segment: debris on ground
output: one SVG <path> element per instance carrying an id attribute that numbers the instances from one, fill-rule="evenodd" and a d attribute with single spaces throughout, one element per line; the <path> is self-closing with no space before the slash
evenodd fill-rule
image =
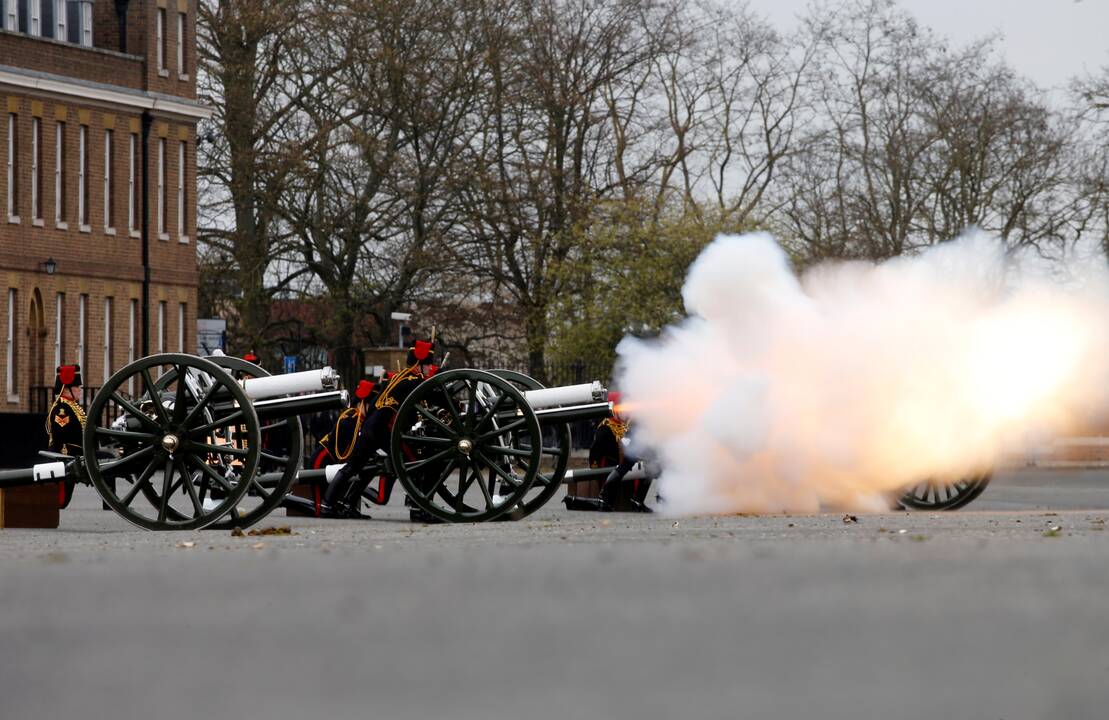
<path id="1" fill-rule="evenodd" d="M 243 537 L 246 535 L 241 528 L 236 527 L 232 529 L 231 534 L 230 532 L 231 537 Z"/>
<path id="2" fill-rule="evenodd" d="M 1053 526 L 1042 534 L 1045 537 L 1059 537 L 1061 534 L 1061 526 Z"/>
<path id="3" fill-rule="evenodd" d="M 253 529 L 246 533 L 250 536 L 287 536 L 297 534 L 292 531 L 290 526 L 284 525 L 286 526 L 273 526 L 260 529 Z"/>
<path id="4" fill-rule="evenodd" d="M 842 523 L 847 524 L 858 523 L 858 517 L 854 515 L 846 514 L 843 516 Z"/>
<path id="5" fill-rule="evenodd" d="M 183 541 L 178 543 L 177 543 L 176 547 L 180 549 L 192 549 L 196 545 L 195 541 Z"/>
<path id="6" fill-rule="evenodd" d="M 265 548 L 266 544 L 263 542 L 257 542 L 259 543 L 252 544 L 250 547 L 255 550 L 261 550 L 261 549 Z"/>

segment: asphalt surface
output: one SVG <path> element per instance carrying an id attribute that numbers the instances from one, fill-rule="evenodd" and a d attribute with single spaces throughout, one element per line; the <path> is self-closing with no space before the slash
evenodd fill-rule
<path id="1" fill-rule="evenodd" d="M 82 487 L 58 530 L 0 530 L 0 720 L 19 718 L 453 718 L 851 718 L 965 718 L 969 719 L 1106 718 L 1109 708 L 1109 471 L 1024 471 L 1002 474 L 970 508 L 952 513 L 893 513 L 844 519 L 844 515 L 664 518 L 657 516 L 567 513 L 557 503 L 523 522 L 459 527 L 408 524 L 398 497 L 372 521 L 328 521 L 274 516 L 261 527 L 289 523 L 295 535 L 234 538 L 224 530 L 163 534 L 135 530 L 101 508 L 92 491 Z"/>

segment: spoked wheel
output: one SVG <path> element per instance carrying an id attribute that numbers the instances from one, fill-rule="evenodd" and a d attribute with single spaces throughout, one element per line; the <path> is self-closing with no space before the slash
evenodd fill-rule
<path id="1" fill-rule="evenodd" d="M 519 520 L 526 517 L 545 505 L 561 488 L 566 471 L 571 450 L 571 437 L 569 425 L 564 422 L 541 427 L 543 444 L 539 469 L 534 485 L 521 502 L 510 511 L 497 518 L 499 520 Z M 524 374 L 508 370 L 492 370 L 491 373 L 511 383 L 521 392 L 543 389 L 543 385 L 536 380 Z M 510 436 L 511 446 L 528 451 L 528 437 L 512 432 Z"/>
<path id="2" fill-rule="evenodd" d="M 449 522 L 480 522 L 494 519 L 521 505 L 538 477 L 542 452 L 542 432 L 535 414 L 512 382 L 478 370 L 461 369 L 442 372 L 419 385 L 400 406 L 391 436 L 391 456 L 396 476 L 415 505 L 436 517 Z"/>
<path id="3" fill-rule="evenodd" d="M 237 506 L 249 489 L 248 479 L 256 474 L 260 456 L 260 425 L 248 397 L 227 372 L 206 359 L 184 354 L 158 354 L 131 363 L 112 376 L 95 396 L 89 410 L 83 445 L 89 479 L 108 505 L 127 520 L 143 528 L 155 530 L 192 530 L 210 526 Z M 97 457 L 101 448 L 109 450 L 110 458 Z M 109 426 L 102 424 L 105 417 L 119 418 Z"/>
<path id="4" fill-rule="evenodd" d="M 899 500 L 904 507 L 924 511 L 953 510 L 960 508 L 971 502 L 983 492 L 992 477 L 990 472 L 957 480 L 954 484 L 930 480 L 919 483 L 909 488 Z"/>

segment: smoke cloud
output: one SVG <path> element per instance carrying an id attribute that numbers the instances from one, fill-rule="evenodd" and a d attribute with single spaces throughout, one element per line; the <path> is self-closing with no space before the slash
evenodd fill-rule
<path id="1" fill-rule="evenodd" d="M 798 276 L 774 239 L 766 233 L 718 237 L 691 266 L 682 294 L 690 316 L 650 342 L 627 337 L 620 345 L 617 375 L 633 419 L 635 442 L 655 453 L 663 467 L 659 490 L 671 512 L 814 512 L 823 509 L 883 510 L 904 487 L 926 479 L 953 480 L 994 467 L 1003 451 L 1027 441 L 1073 431 L 1106 408 L 1109 367 L 1109 273 L 1100 254 L 1062 264 L 1007 254 L 1001 241 L 976 231 L 916 255 L 882 262 L 824 264 Z"/>

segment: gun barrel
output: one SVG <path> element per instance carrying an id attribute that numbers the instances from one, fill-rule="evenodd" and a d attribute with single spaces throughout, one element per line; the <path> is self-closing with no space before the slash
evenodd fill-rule
<path id="1" fill-rule="evenodd" d="M 345 408 L 349 403 L 349 394 L 347 390 L 333 390 L 333 391 L 287 397 L 275 398 L 254 402 L 253 406 L 259 418 L 264 420 L 306 414 L 335 409 Z"/>
<path id="2" fill-rule="evenodd" d="M 242 381 L 244 392 L 253 400 L 259 400 L 297 393 L 316 393 L 338 389 L 340 380 L 338 375 L 330 366 L 321 369 L 255 378 L 249 378 Z"/>
<path id="3" fill-rule="evenodd" d="M 532 408 L 536 410 L 561 406 L 579 405 L 607 401 L 608 392 L 599 381 L 589 383 L 527 391 L 524 394 L 525 399 Z"/>
<path id="4" fill-rule="evenodd" d="M 613 404 L 606 401 L 604 402 L 591 403 L 562 407 L 548 408 L 535 411 L 535 415 L 541 424 L 556 423 L 565 423 L 611 417 Z"/>

